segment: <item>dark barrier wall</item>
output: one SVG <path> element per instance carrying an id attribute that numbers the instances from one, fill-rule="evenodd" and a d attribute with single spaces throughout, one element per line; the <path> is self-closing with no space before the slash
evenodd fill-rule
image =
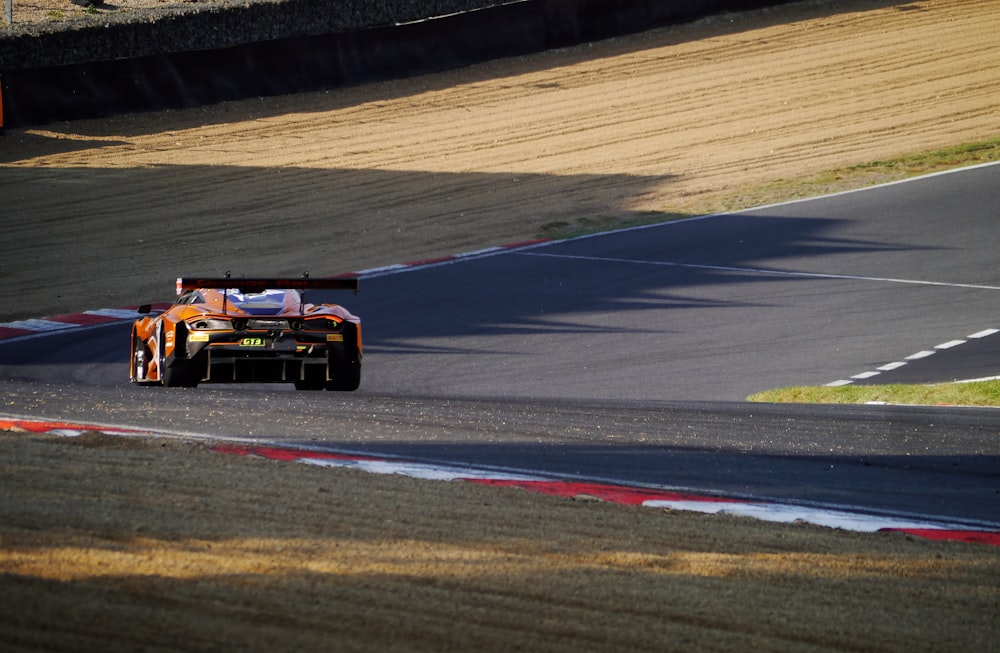
<path id="1" fill-rule="evenodd" d="M 695 19 L 713 12 L 743 10 L 782 3 L 778 0 L 527 0 L 410 23 L 348 32 L 282 38 L 208 50 L 153 54 L 125 59 L 8 70 L 0 78 L 5 126 L 30 126 L 61 120 L 103 117 L 117 113 L 189 107 L 237 99 L 308 91 L 439 71 L 506 56 L 514 56 L 649 29 L 656 26 Z"/>

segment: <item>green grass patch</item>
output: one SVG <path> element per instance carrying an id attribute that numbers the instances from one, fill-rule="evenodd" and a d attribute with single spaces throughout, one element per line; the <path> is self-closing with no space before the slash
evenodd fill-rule
<path id="1" fill-rule="evenodd" d="M 715 204 L 704 213 L 741 210 L 758 206 L 858 189 L 952 169 L 1000 161 L 1000 137 L 941 149 L 905 155 L 896 158 L 874 161 L 825 171 L 808 177 L 778 180 L 765 184 L 735 189 L 715 199 Z"/>
<path id="2" fill-rule="evenodd" d="M 847 174 L 856 171 L 866 171 L 874 169 L 882 169 L 897 170 L 908 176 L 932 173 L 956 167 L 992 162 L 1000 160 L 1000 138 L 969 143 L 947 148 L 914 154 L 884 161 L 877 161 L 845 168 Z"/>
<path id="3" fill-rule="evenodd" d="M 876 385 L 814 386 L 789 387 L 765 391 L 749 396 L 747 401 L 781 403 L 848 404 L 883 403 L 921 405 L 1000 406 L 1000 380 L 918 385 L 898 384 Z"/>

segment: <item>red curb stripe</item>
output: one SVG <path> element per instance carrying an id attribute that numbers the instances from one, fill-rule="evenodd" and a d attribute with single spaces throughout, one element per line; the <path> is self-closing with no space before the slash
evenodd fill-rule
<path id="1" fill-rule="evenodd" d="M 964 530 L 934 529 L 899 528 L 880 529 L 884 532 L 897 532 L 911 535 L 926 539 L 946 541 L 960 541 L 970 543 L 979 543 L 1000 546 L 1000 532 Z"/>
<path id="2" fill-rule="evenodd" d="M 464 478 L 466 482 L 498 487 L 515 487 L 542 494 L 567 498 L 590 497 L 622 505 L 642 505 L 649 501 L 679 501 L 713 503 L 760 503 L 734 499 L 595 483 L 541 480 L 535 481 L 500 479 Z M 337 460 L 350 461 L 371 461 L 404 464 L 400 462 L 382 458 L 272 447 L 255 447 L 221 445 L 211 448 L 215 452 L 245 456 L 256 455 L 279 461 Z M 897 532 L 931 540 L 949 541 L 1000 546 L 1000 531 L 990 531 L 948 528 L 925 528 L 887 527 L 878 530 L 882 532 Z M 110 434 L 148 434 L 147 432 L 68 422 L 0 418 L 0 430 L 21 430 L 37 433 L 53 431 L 95 431 Z"/>
<path id="3" fill-rule="evenodd" d="M 255 447 L 220 445 L 210 449 L 216 452 L 227 454 L 246 456 L 258 456 L 274 460 L 292 462 L 305 459 L 320 460 L 382 460 L 378 458 L 343 454 L 297 450 L 271 447 Z"/>
<path id="4" fill-rule="evenodd" d="M 728 503 L 746 503 L 745 501 L 700 495 L 685 494 L 673 492 L 584 482 L 544 481 L 496 480 L 471 478 L 465 481 L 486 485 L 504 487 L 515 487 L 542 494 L 567 498 L 582 497 L 591 497 L 613 503 L 627 505 L 640 505 L 650 500 L 673 501 L 721 502 Z"/>
<path id="5" fill-rule="evenodd" d="M 42 433 L 50 431 L 62 429 L 81 430 L 89 430 L 81 425 L 57 422 L 52 422 L 25 420 L 0 420 L 0 429 L 13 430 L 20 430 L 35 433 Z"/>
<path id="6" fill-rule="evenodd" d="M 552 242 L 552 240 L 547 238 L 542 238 L 540 239 L 536 239 L 523 241 L 514 243 L 511 243 L 504 245 L 499 246 L 504 249 L 511 249 L 530 246 L 543 243 Z"/>
<path id="7" fill-rule="evenodd" d="M 45 421 L 10 419 L 0 419 L 0 430 L 20 430 L 35 433 L 43 433 L 62 430 L 103 432 L 109 434 L 141 434 L 146 432 L 125 429 L 121 429 L 71 422 Z"/>
<path id="8" fill-rule="evenodd" d="M 51 330 L 16 327 L 7 326 L 0 324 L 0 340 L 29 335 L 55 333 L 65 331 L 74 326 L 82 327 L 119 322 L 127 322 L 140 316 L 137 312 L 135 317 L 119 317 L 112 315 L 103 315 L 96 312 L 84 312 L 42 317 L 38 319 L 68 325 L 67 329 L 55 328 Z M 172 304 L 168 302 L 159 302 L 150 304 L 153 313 L 162 312 L 168 309 Z M 114 310 L 127 311 L 137 311 L 138 306 L 125 306 Z"/>
<path id="9" fill-rule="evenodd" d="M 761 503 L 738 499 L 679 493 L 674 492 L 595 483 L 542 480 L 533 481 L 523 480 L 473 478 L 460 478 L 464 481 L 492 487 L 514 487 L 541 494 L 566 498 L 589 497 L 621 505 L 642 505 L 648 501 L 685 501 L 689 502 L 743 504 Z M 213 449 L 218 452 L 242 455 L 258 455 L 279 461 L 326 460 L 401 462 L 381 458 L 267 447 L 220 446 Z M 972 543 L 1000 546 L 1000 532 L 925 528 L 882 528 L 882 532 L 897 532 L 909 534 L 926 539 Z"/>
<path id="10" fill-rule="evenodd" d="M 9 338 L 37 333 L 36 331 L 25 329 L 4 326 L 0 326 L 0 339 Z"/>

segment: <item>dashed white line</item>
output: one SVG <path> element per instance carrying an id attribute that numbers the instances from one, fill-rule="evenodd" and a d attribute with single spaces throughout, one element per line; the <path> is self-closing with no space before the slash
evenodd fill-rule
<path id="1" fill-rule="evenodd" d="M 1000 286 L 892 278 L 777 270 L 760 268 L 754 268 L 636 259 L 561 254 L 535 251 L 519 251 L 518 255 L 600 262 L 605 262 L 708 270 L 794 277 L 871 281 L 878 282 L 945 287 L 993 290 L 1000 290 Z M 858 380 L 865 380 L 904 366 L 907 362 L 931 356 L 938 351 L 950 349 L 966 343 L 967 339 L 956 339 L 936 345 L 933 350 L 920 351 L 907 357 L 903 360 L 887 363 L 874 370 L 857 374 L 847 379 L 842 379 L 826 384 L 830 387 L 849 385 Z M 970 339 L 985 337 L 1000 332 L 1000 328 L 981 330 L 967 337 Z"/>
<path id="2" fill-rule="evenodd" d="M 851 384 L 856 380 L 863 380 L 877 376 L 883 372 L 894 370 L 904 366 L 909 362 L 926 358 L 933 355 L 939 351 L 947 350 L 965 344 L 971 339 L 978 339 L 1000 333 L 1000 329 L 991 328 L 982 330 L 970 335 L 965 339 L 955 339 L 937 345 L 931 350 L 923 350 L 910 355 L 901 360 L 885 364 L 879 367 L 874 371 L 864 372 L 853 376 L 848 379 L 841 379 L 824 385 L 828 387 L 837 387 Z"/>

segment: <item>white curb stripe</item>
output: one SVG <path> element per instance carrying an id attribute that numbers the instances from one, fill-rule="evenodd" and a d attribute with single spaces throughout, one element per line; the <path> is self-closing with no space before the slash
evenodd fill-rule
<path id="1" fill-rule="evenodd" d="M 61 322 L 44 319 L 27 319 L 1 324 L 0 325 L 10 328 L 40 332 L 47 332 L 68 329 L 77 326 L 71 323 Z"/>
<path id="2" fill-rule="evenodd" d="M 426 480 L 450 481 L 475 479 L 490 480 L 529 481 L 541 480 L 541 477 L 514 474 L 478 472 L 473 470 L 454 467 L 433 465 L 421 463 L 401 462 L 386 460 L 371 460 L 327 459 L 310 457 L 297 459 L 299 462 L 322 467 L 349 468 L 383 475 L 401 475 Z"/>
<path id="3" fill-rule="evenodd" d="M 643 506 L 696 512 L 710 514 L 726 514 L 754 518 L 764 521 L 782 523 L 808 523 L 820 526 L 860 532 L 875 532 L 888 529 L 939 529 L 943 526 L 939 523 L 901 520 L 868 515 L 790 505 L 754 503 L 733 503 L 686 501 L 665 501 L 653 500 L 644 502 Z"/>

